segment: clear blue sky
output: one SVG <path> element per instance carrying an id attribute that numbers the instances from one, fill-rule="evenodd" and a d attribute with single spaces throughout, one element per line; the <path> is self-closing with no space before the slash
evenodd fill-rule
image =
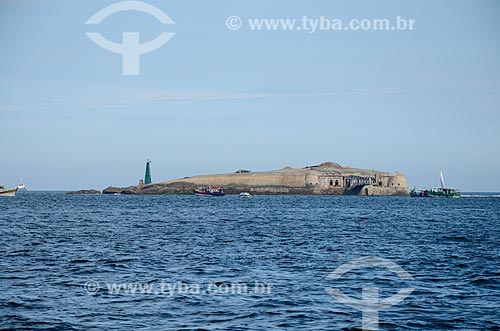
<path id="1" fill-rule="evenodd" d="M 444 169 L 447 185 L 469 191 L 500 191 L 500 2 L 495 0 L 403 1 L 226 1 L 146 0 L 170 16 L 177 24 L 165 26 L 144 12 L 122 12 L 109 17 L 97 26 L 84 25 L 88 18 L 113 1 L 0 0 L 0 185 L 15 186 L 21 176 L 33 190 L 59 190 L 133 185 L 144 175 L 144 161 L 152 159 L 153 182 L 197 174 L 231 172 L 242 168 L 256 170 L 276 169 L 285 166 L 299 167 L 329 161 L 363 168 L 403 172 L 412 188 L 439 185 L 439 171 Z M 244 27 L 236 32 L 226 29 L 225 20 L 232 15 L 248 18 L 354 18 L 415 18 L 415 31 L 323 31 L 312 34 L 296 31 L 256 32 Z M 162 31 L 176 32 L 175 36 L 159 50 L 141 56 L 141 75 L 124 77 L 121 73 L 121 57 L 99 47 L 84 34 L 88 31 L 97 31 L 110 40 L 120 42 L 123 31 L 138 31 L 144 41 L 152 40 Z"/>

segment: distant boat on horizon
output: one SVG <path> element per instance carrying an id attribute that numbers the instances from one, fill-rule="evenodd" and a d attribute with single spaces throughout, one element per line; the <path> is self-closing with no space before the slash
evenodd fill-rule
<path id="1" fill-rule="evenodd" d="M 20 182 L 17 187 L 17 190 L 20 190 L 27 191 L 28 189 L 22 178 L 20 178 Z"/>

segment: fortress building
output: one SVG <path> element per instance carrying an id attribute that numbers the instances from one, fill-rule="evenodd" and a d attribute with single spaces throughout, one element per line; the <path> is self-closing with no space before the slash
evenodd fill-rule
<path id="1" fill-rule="evenodd" d="M 214 186 L 223 187 L 227 194 L 237 194 L 244 191 L 254 194 L 293 194 L 316 195 L 357 195 L 390 196 L 409 196 L 409 191 L 405 177 L 400 173 L 391 173 L 347 167 L 343 167 L 333 162 L 326 162 L 319 165 L 300 168 L 294 168 L 286 167 L 281 170 L 253 172 L 246 170 L 239 170 L 234 173 L 196 176 L 143 185 L 132 186 L 125 188 L 116 188 L 112 187 L 105 189 L 102 193 L 147 194 L 190 194 L 194 188 L 202 186 Z"/>

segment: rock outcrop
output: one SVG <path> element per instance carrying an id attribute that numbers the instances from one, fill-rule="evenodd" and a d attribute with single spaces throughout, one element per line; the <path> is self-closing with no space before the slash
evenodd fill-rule
<path id="1" fill-rule="evenodd" d="M 82 195 L 97 194 L 101 194 L 101 191 L 93 189 L 88 189 L 90 190 L 84 190 L 74 191 L 66 192 L 66 194 Z"/>
<path id="2" fill-rule="evenodd" d="M 125 189 L 111 186 L 106 188 L 101 192 L 104 194 L 120 194 Z"/>
<path id="3" fill-rule="evenodd" d="M 193 176 L 146 185 L 139 185 L 122 188 L 110 187 L 105 189 L 102 193 L 143 194 L 190 194 L 195 187 L 204 186 L 222 186 L 227 194 L 237 194 L 244 191 L 254 194 L 285 194 L 320 195 L 371 195 L 404 196 L 409 195 L 409 190 L 404 175 L 399 173 L 391 173 L 347 167 L 343 167 L 333 162 L 326 162 L 319 165 L 300 168 L 294 168 L 286 167 L 280 170 L 256 172 L 240 172 L 224 174 Z"/>

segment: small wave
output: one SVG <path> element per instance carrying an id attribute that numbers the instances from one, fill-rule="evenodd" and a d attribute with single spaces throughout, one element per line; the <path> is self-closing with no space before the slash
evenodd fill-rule
<path id="1" fill-rule="evenodd" d="M 24 305 L 22 304 L 17 302 L 11 301 L 8 302 L 2 305 L 5 307 L 14 307 L 14 308 L 18 307 L 22 307 Z"/>
<path id="2" fill-rule="evenodd" d="M 471 280 L 470 283 L 471 284 L 479 285 L 483 285 L 491 283 L 493 281 L 483 278 L 476 278 L 478 279 Z"/>
<path id="3" fill-rule="evenodd" d="M 443 240 L 454 241 L 460 241 L 469 242 L 472 241 L 468 238 L 463 236 L 457 236 L 453 235 L 447 236 L 446 235 L 442 237 Z"/>
<path id="4" fill-rule="evenodd" d="M 92 261 L 85 259 L 72 259 L 74 260 L 70 260 L 70 263 L 80 264 L 81 263 L 91 263 Z"/>

